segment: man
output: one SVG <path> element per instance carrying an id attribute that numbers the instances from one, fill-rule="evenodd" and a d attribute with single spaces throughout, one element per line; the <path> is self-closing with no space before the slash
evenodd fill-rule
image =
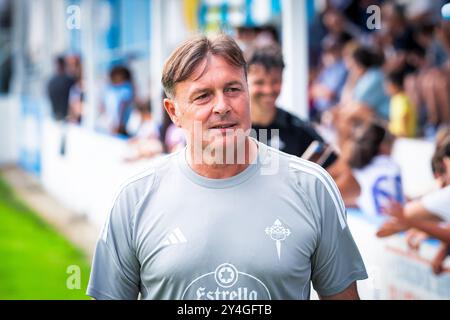
<path id="1" fill-rule="evenodd" d="M 47 88 L 48 94 L 51 104 L 52 110 L 52 114 L 55 120 L 65 120 L 68 114 L 69 100 L 69 95 L 70 89 L 75 82 L 74 78 L 67 74 L 66 69 L 66 65 L 64 57 L 61 56 L 56 58 L 55 62 L 56 68 L 56 74 L 49 80 Z"/>
<path id="2" fill-rule="evenodd" d="M 323 140 L 311 125 L 288 112 L 280 108 L 276 107 L 276 101 L 281 92 L 284 63 L 281 51 L 279 47 L 274 44 L 258 47 L 251 47 L 246 52 L 246 58 L 248 66 L 248 75 L 249 91 L 251 102 L 251 116 L 253 128 L 257 137 L 261 142 L 265 142 L 269 145 L 284 152 L 301 157 L 314 140 L 323 144 Z M 323 167 L 328 167 L 336 158 L 336 154 L 332 153 L 324 160 Z M 260 134 L 267 134 L 267 142 L 265 141 L 266 137 Z"/>
<path id="3" fill-rule="evenodd" d="M 251 124 L 245 60 L 235 41 L 227 36 L 222 35 L 212 39 L 201 36 L 190 39 L 177 48 L 164 65 L 162 82 L 168 98 L 164 100 L 164 105 L 174 124 L 183 129 L 186 135 L 187 148 L 170 155 L 153 164 L 149 170 L 129 181 L 118 195 L 97 245 L 88 292 L 89 296 L 99 299 L 136 299 L 139 293 L 143 299 L 309 299 L 311 281 L 322 298 L 337 299 L 358 299 L 356 281 L 367 277 L 363 262 L 346 223 L 345 210 L 335 184 L 321 167 L 270 148 L 248 136 Z M 226 160 L 217 155 L 224 151 Z"/>

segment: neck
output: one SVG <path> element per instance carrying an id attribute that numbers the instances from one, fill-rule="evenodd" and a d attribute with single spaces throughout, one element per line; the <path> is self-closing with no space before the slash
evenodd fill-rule
<path id="1" fill-rule="evenodd" d="M 276 112 L 276 108 L 274 105 L 273 107 L 269 109 L 254 105 L 251 109 L 251 120 L 253 124 L 263 126 L 267 126 L 272 123 L 274 118 L 275 118 Z"/>
<path id="2" fill-rule="evenodd" d="M 236 150 L 234 151 L 235 156 L 232 164 L 226 164 L 228 163 L 220 164 L 214 163 L 214 159 L 204 159 L 209 156 L 202 155 L 202 160 L 199 164 L 194 161 L 194 151 L 191 144 L 187 146 L 186 155 L 186 160 L 193 171 L 202 176 L 212 179 L 222 179 L 232 177 L 243 171 L 256 159 L 258 146 L 254 141 L 247 137 L 244 146 L 244 159 L 243 163 L 239 163 Z M 214 164 L 207 164 L 212 163 Z"/>

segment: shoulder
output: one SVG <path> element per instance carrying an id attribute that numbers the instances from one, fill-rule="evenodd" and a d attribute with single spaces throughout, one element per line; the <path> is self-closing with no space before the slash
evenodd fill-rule
<path id="1" fill-rule="evenodd" d="M 423 197 L 420 202 L 426 210 L 442 219 L 442 220 L 447 222 L 450 221 L 450 217 L 448 209 L 450 205 L 450 186 L 445 187 L 434 192 L 428 194 Z"/>
<path id="2" fill-rule="evenodd" d="M 355 86 L 355 90 L 368 90 L 372 88 L 373 86 L 382 85 L 384 77 L 381 71 L 375 68 L 370 68 L 370 69 L 366 71 L 362 77 L 357 82 Z"/>
<path id="3" fill-rule="evenodd" d="M 286 125 L 298 134 L 304 137 L 306 136 L 311 138 L 313 140 L 317 140 L 322 142 L 323 140 L 310 122 L 303 120 L 295 115 L 289 112 L 279 108 L 277 108 L 277 118 L 282 120 Z"/>
<path id="4" fill-rule="evenodd" d="M 130 226 L 131 231 L 134 227 L 134 223 L 139 205 L 143 203 L 152 193 L 155 190 L 157 182 L 163 177 L 168 167 L 172 167 L 177 153 L 175 153 L 168 156 L 165 156 L 151 163 L 151 165 L 145 170 L 133 176 L 132 176 L 122 183 L 115 195 L 101 234 L 101 238 L 106 241 L 111 227 L 116 228 L 126 226 Z"/>
<path id="5" fill-rule="evenodd" d="M 143 171 L 130 177 L 122 183 L 116 196 L 116 200 L 127 198 L 130 202 L 135 204 L 147 194 L 152 191 L 157 184 L 171 168 L 175 166 L 176 157 L 181 150 L 179 151 L 159 158 L 152 161 L 147 168 Z"/>
<path id="6" fill-rule="evenodd" d="M 444 201 L 450 204 L 450 186 L 447 186 L 443 188 L 430 193 L 426 195 L 422 198 L 422 202 L 429 203 Z"/>
<path id="7" fill-rule="evenodd" d="M 323 187 L 326 189 L 335 189 L 335 182 L 325 169 L 315 163 L 295 156 L 291 156 L 288 163 L 289 169 L 291 173 L 297 176 L 302 180 L 299 182 L 304 184 L 309 183 L 317 184 L 321 187 Z"/>
<path id="8" fill-rule="evenodd" d="M 344 228 L 346 224 L 345 219 L 345 207 L 339 190 L 335 182 L 325 169 L 315 163 L 293 156 L 291 156 L 288 166 L 289 166 L 290 174 L 294 176 L 298 184 L 312 201 L 314 203 L 313 206 L 319 208 L 322 212 L 324 207 L 325 209 L 324 215 L 331 213 L 329 209 L 331 206 L 335 208 L 333 211 L 337 211 L 341 227 Z"/>
<path id="9" fill-rule="evenodd" d="M 280 175 L 287 174 L 292 179 L 294 179 L 298 187 L 302 188 L 306 192 L 310 194 L 322 189 L 328 191 L 333 194 L 340 195 L 339 191 L 338 191 L 334 181 L 325 169 L 318 165 L 310 161 L 286 153 L 274 148 L 267 146 L 265 146 L 267 153 L 272 159 L 276 158 L 279 164 Z"/>

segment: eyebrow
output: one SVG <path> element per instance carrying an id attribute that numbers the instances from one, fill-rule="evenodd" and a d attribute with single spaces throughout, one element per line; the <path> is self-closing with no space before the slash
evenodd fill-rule
<path id="1" fill-rule="evenodd" d="M 238 85 L 243 86 L 243 85 L 240 81 L 234 80 L 236 81 L 232 81 L 225 83 L 225 87 L 231 86 L 234 85 Z"/>
<path id="2" fill-rule="evenodd" d="M 209 88 L 199 88 L 197 89 L 196 89 L 190 94 L 188 99 L 191 100 L 197 95 L 213 91 Z M 224 87 L 228 87 L 234 85 L 239 85 L 239 86 L 243 87 L 243 85 L 240 81 L 234 80 L 225 83 Z"/>

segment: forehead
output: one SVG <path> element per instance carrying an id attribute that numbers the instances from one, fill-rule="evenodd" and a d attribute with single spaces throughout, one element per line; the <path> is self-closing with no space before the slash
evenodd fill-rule
<path id="1" fill-rule="evenodd" d="M 193 74 L 189 78 L 188 80 L 200 82 L 205 78 L 212 75 L 217 75 L 216 72 L 221 71 L 227 73 L 227 76 L 234 76 L 238 78 L 244 75 L 244 68 L 233 65 L 224 58 L 220 56 L 216 55 L 208 54 L 198 65 L 194 70 Z"/>
<path id="2" fill-rule="evenodd" d="M 220 56 L 210 54 L 206 57 L 197 65 L 192 74 L 187 80 L 181 82 L 176 85 L 176 93 L 179 94 L 187 93 L 188 94 L 194 91 L 204 89 L 208 89 L 213 87 L 231 82 L 239 82 L 243 84 L 246 82 L 244 68 L 238 67 L 229 63 L 226 59 Z"/>

